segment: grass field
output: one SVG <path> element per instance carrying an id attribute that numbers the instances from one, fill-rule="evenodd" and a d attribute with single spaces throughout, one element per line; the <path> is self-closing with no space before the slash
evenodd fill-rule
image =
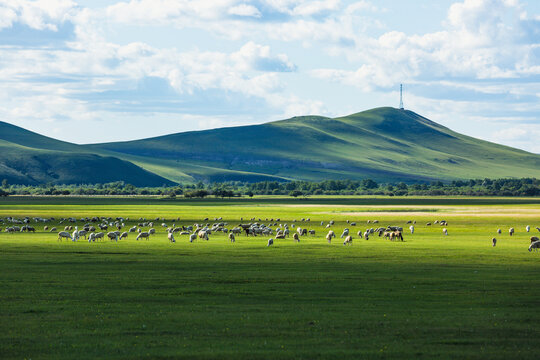
<path id="1" fill-rule="evenodd" d="M 271 198 L 190 201 L 147 198 L 9 198 L 0 200 L 0 217 L 83 217 L 90 216 L 131 217 L 126 227 L 132 226 L 140 218 L 165 218 L 166 224 L 186 225 L 221 216 L 230 228 L 251 218 L 272 219 L 316 230 L 316 236 L 304 236 L 298 244 L 289 239 L 276 241 L 274 247 L 265 247 L 268 237 L 237 236 L 236 243 L 227 242 L 225 234 L 212 234 L 209 241 L 188 242 L 187 237 L 176 236 L 177 243 L 169 243 L 159 220 L 154 226 L 158 233 L 148 241 L 136 241 L 134 236 L 119 242 L 57 241 L 56 234 L 43 231 L 43 224 L 34 224 L 37 234 L 0 232 L 0 359 L 146 358 L 233 359 L 406 358 L 539 359 L 540 253 L 528 252 L 529 236 L 540 235 L 535 227 L 540 225 L 540 199 L 454 198 L 339 198 L 325 197 L 305 199 Z M 391 242 L 375 236 L 366 241 L 354 235 L 359 230 L 392 224 L 407 227 L 407 220 L 416 220 L 415 233 L 405 232 L 405 242 Z M 324 238 L 327 231 L 319 222 L 337 221 L 333 228 L 338 237 L 329 245 Z M 347 226 L 354 236 L 353 246 L 343 246 L 339 234 Z M 449 236 L 442 235 L 442 227 L 425 223 L 447 219 Z M 490 245 L 493 236 L 499 239 L 496 248 Z M 517 229 L 514 236 L 507 235 L 510 227 Z M 379 225 L 368 224 L 366 220 L 379 220 Z M 346 220 L 357 222 L 357 226 L 347 225 Z M 525 231 L 526 224 L 532 226 L 531 233 Z"/>

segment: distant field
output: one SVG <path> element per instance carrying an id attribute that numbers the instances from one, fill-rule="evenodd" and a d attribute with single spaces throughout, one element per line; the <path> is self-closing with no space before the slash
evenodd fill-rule
<path id="1" fill-rule="evenodd" d="M 540 253 L 528 252 L 529 236 L 540 236 L 540 198 L 424 198 L 312 197 L 305 199 L 267 197 L 225 200 L 213 199 L 196 200 L 147 198 L 50 198 L 10 197 L 0 200 L 0 217 L 56 217 L 56 222 L 63 217 L 121 216 L 130 218 L 126 228 L 138 223 L 140 218 L 161 218 L 153 224 L 158 233 L 148 241 L 136 241 L 134 236 L 119 242 L 57 241 L 56 234 L 43 231 L 43 224 L 34 224 L 38 233 L 0 234 L 0 359 L 142 358 L 239 359 L 398 358 L 539 359 Z M 268 237 L 238 237 L 234 245 L 227 241 L 225 234 L 212 234 L 209 241 L 189 242 L 186 236 L 176 236 L 178 242 L 170 244 L 160 223 L 183 225 L 213 221 L 219 216 L 232 227 L 253 218 L 266 224 L 273 222 L 293 224 L 315 230 L 316 236 L 303 236 L 298 244 L 289 239 L 276 241 L 274 247 L 265 247 Z M 405 242 L 391 242 L 375 236 L 366 241 L 356 236 L 356 231 L 391 224 L 405 227 Z M 337 238 L 329 245 L 324 238 L 328 221 L 334 219 Z M 353 232 L 353 246 L 343 246 L 339 236 L 346 226 Z M 434 220 L 448 220 L 448 237 Z M 408 221 L 416 221 L 414 235 L 408 231 Z M 490 245 L 493 236 L 499 239 L 496 248 Z M 508 228 L 515 227 L 515 236 L 509 237 Z M 531 234 L 525 231 L 525 225 L 531 225 Z M 378 219 L 378 224 L 366 223 Z"/>

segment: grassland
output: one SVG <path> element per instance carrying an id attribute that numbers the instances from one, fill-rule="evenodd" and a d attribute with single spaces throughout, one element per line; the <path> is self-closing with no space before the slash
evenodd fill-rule
<path id="1" fill-rule="evenodd" d="M 257 125 L 233 127 L 182 133 L 131 141 L 86 145 L 78 145 L 52 139 L 0 121 L 0 180 L 5 178 L 12 184 L 43 184 L 49 182 L 56 184 L 106 183 L 120 180 L 139 186 L 160 186 L 164 184 L 181 183 L 240 181 L 247 182 L 297 180 L 320 181 L 330 179 L 372 179 L 380 183 L 391 183 L 441 180 L 446 181 L 467 179 L 540 177 L 540 155 L 534 154 L 462 135 L 412 112 L 386 107 L 373 109 L 339 118 L 304 116 Z"/>
<path id="2" fill-rule="evenodd" d="M 82 358 L 298 359 L 341 358 L 400 358 L 535 359 L 539 358 L 540 253 L 527 252 L 530 234 L 525 232 L 525 225 L 540 226 L 540 199 L 456 198 L 339 198 L 325 197 L 306 199 L 266 198 L 224 200 L 166 200 L 151 198 L 9 198 L 0 200 L 0 217 L 13 216 L 73 217 L 94 216 L 164 218 L 167 224 L 192 224 L 219 217 L 233 226 L 248 218 L 275 219 L 316 230 L 316 236 L 304 236 L 298 244 L 289 239 L 276 242 L 274 247 L 266 248 L 267 237 L 238 237 L 235 244 L 228 243 L 224 234 L 213 234 L 209 241 L 190 242 L 179 235 L 175 244 L 167 242 L 164 229 L 156 222 L 158 234 L 150 240 L 138 242 L 133 237 L 117 243 L 58 242 L 55 234 L 44 232 L 41 224 L 36 234 L 0 234 L 0 359 L 43 358 L 63 359 Z M 366 241 L 355 236 L 352 246 L 345 247 L 337 238 L 330 245 L 324 240 L 325 224 L 333 218 L 336 233 L 348 226 L 353 232 L 373 226 L 367 220 L 378 220 L 381 225 L 393 224 L 405 227 L 408 220 L 417 221 L 415 234 L 405 234 L 405 242 L 389 242 L 374 236 Z M 447 219 L 449 236 L 443 236 L 440 225 L 427 226 L 426 222 Z M 516 234 L 511 238 L 506 230 L 514 226 Z M 496 247 L 490 246 L 493 235 L 499 239 Z M 348 225 L 345 220 L 356 221 L 357 227 Z M 497 228 L 503 229 L 503 235 L 495 234 Z"/>

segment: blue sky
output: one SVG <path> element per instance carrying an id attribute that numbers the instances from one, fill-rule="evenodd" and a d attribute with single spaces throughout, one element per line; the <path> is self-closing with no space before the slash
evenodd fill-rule
<path id="1" fill-rule="evenodd" d="M 134 139 L 177 132 L 266 122 L 300 115 L 315 114 L 334 117 L 382 106 L 399 106 L 399 84 L 403 82 L 405 107 L 461 133 L 534 152 L 540 152 L 540 1 L 500 0 L 429 1 L 260 0 L 250 1 L 224 0 L 134 0 L 128 1 L 0 0 L 0 119 L 63 140 L 79 143 L 90 143 Z"/>

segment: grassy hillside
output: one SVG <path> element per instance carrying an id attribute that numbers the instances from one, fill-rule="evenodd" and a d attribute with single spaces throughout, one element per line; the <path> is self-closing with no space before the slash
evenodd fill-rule
<path id="1" fill-rule="evenodd" d="M 389 108 L 379 108 L 336 119 L 316 116 L 304 116 L 266 124 L 181 133 L 141 140 L 92 145 L 88 147 L 95 151 L 106 151 L 110 154 L 134 161 L 142 167 L 175 181 L 181 181 L 187 177 L 220 180 L 236 179 L 249 174 L 266 175 L 279 179 L 292 179 L 315 180 L 348 178 L 353 179 L 371 178 L 380 181 L 408 181 L 441 179 L 519 177 L 540 177 L 540 156 L 523 151 L 458 134 L 413 112 Z"/>
<path id="2" fill-rule="evenodd" d="M 0 122 L 0 179 L 7 179 L 10 184 L 38 184 L 51 183 L 55 184 L 88 183 L 104 183 L 116 181 L 123 181 L 138 186 L 160 186 L 164 184 L 172 184 L 169 180 L 141 168 L 127 161 L 114 157 L 97 155 L 78 145 L 60 141 L 31 132 L 6 123 Z"/>
<path id="3" fill-rule="evenodd" d="M 339 118 L 304 116 L 265 124 L 180 133 L 133 141 L 86 145 L 77 145 L 52 139 L 0 121 L 0 178 L 6 178 L 13 183 L 92 183 L 122 180 L 137 185 L 160 185 L 171 182 L 222 181 L 306 180 L 317 181 L 328 179 L 359 179 L 370 178 L 380 182 L 467 179 L 471 178 L 540 177 L 540 156 L 523 151 L 458 134 L 413 112 L 389 108 L 378 108 Z"/>

